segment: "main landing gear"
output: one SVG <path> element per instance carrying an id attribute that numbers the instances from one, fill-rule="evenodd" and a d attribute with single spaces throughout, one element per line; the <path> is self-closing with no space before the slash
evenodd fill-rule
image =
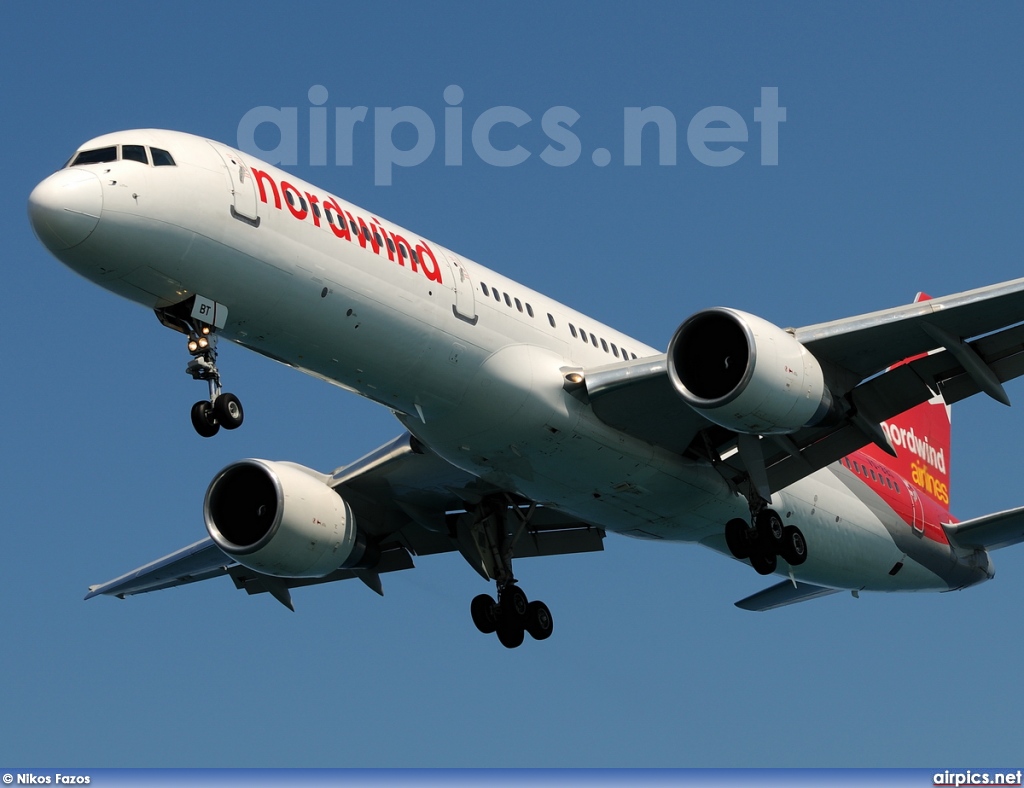
<path id="1" fill-rule="evenodd" d="M 471 613 L 473 621 L 478 630 L 485 634 L 496 633 L 499 641 L 507 648 L 516 648 L 524 642 L 526 633 L 536 640 L 546 640 L 553 632 L 553 621 L 549 608 L 541 601 L 529 601 L 525 593 L 516 585 L 510 584 L 498 590 L 498 602 L 489 594 L 480 594 L 471 601 Z"/>
<path id="2" fill-rule="evenodd" d="M 764 506 L 752 516 L 752 525 L 741 519 L 730 520 L 725 527 L 726 542 L 732 555 L 739 560 L 749 559 L 753 568 L 761 575 L 771 574 L 777 570 L 777 558 L 781 557 L 791 566 L 798 566 L 807 560 L 807 546 L 802 533 L 795 525 L 785 526 L 777 512 Z"/>
<path id="3" fill-rule="evenodd" d="M 242 425 L 244 414 L 240 401 L 234 394 L 222 392 L 219 371 L 216 364 L 217 351 L 216 350 L 217 338 L 212 328 L 206 324 L 199 325 L 189 320 L 187 325 L 188 349 L 193 358 L 186 367 L 186 371 L 193 379 L 207 381 L 209 388 L 209 399 L 196 402 L 191 409 L 191 421 L 196 432 L 203 437 L 213 437 L 221 427 L 230 431 Z"/>
<path id="4" fill-rule="evenodd" d="M 497 586 L 497 600 L 489 594 L 481 594 L 473 599 L 470 608 L 472 619 L 478 630 L 485 634 L 497 634 L 498 640 L 507 648 L 516 648 L 524 642 L 527 633 L 536 640 L 546 640 L 553 632 L 553 620 L 550 610 L 543 602 L 530 600 L 517 583 L 512 571 L 512 558 L 515 543 L 526 530 L 535 507 L 521 508 L 504 497 L 496 496 L 485 499 L 467 513 L 457 527 L 460 550 L 473 567 L 486 579 L 494 579 Z M 515 531 L 510 530 L 510 520 L 518 520 Z M 508 513 L 513 513 L 515 517 L 509 518 Z"/>

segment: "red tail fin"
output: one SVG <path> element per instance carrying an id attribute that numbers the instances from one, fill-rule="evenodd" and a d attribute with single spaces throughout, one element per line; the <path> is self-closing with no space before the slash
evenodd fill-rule
<path id="1" fill-rule="evenodd" d="M 950 461 L 951 431 L 950 410 L 939 394 L 934 398 L 892 418 L 881 425 L 891 444 L 897 452 L 896 458 L 886 454 L 876 446 L 870 444 L 864 451 L 902 476 L 948 512 L 950 499 Z M 928 300 L 929 296 L 919 293 L 915 301 Z M 908 359 L 900 363 L 907 363 L 914 359 Z"/>

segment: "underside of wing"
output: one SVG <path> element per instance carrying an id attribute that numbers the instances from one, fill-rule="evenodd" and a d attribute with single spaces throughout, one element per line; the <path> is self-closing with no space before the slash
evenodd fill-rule
<path id="1" fill-rule="evenodd" d="M 107 595 L 121 597 L 183 585 L 227 574 L 234 561 L 223 553 L 210 539 L 206 538 L 164 557 L 139 568 L 106 583 L 90 586 L 86 599 L 101 595 Z"/>
<path id="2" fill-rule="evenodd" d="M 718 424 L 683 399 L 668 358 L 664 355 L 586 370 L 586 394 L 597 416 L 621 431 L 676 453 L 709 461 L 731 482 L 753 484 L 764 498 L 872 442 L 893 453 L 880 424 L 940 394 L 948 405 L 980 392 L 1009 404 L 1001 384 L 1024 373 L 1024 285 L 1024 279 L 834 322 L 785 331 L 776 328 L 776 339 L 799 342 L 820 365 L 828 386 L 828 415 L 812 425 L 769 433 L 756 429 L 747 434 Z"/>
<path id="3" fill-rule="evenodd" d="M 106 583 L 90 587 L 87 598 L 102 595 L 125 597 L 229 574 L 236 587 L 250 594 L 269 593 L 292 609 L 290 588 L 357 578 L 377 593 L 383 594 L 380 574 L 414 568 L 413 557 L 459 550 L 476 570 L 489 579 L 494 577 L 493 565 L 488 561 L 489 545 L 482 543 L 481 511 L 485 510 L 490 521 L 497 518 L 514 526 L 507 541 L 508 559 L 603 550 L 604 530 L 537 506 L 458 469 L 428 451 L 407 433 L 364 457 L 327 475 L 316 475 L 350 507 L 362 536 L 372 547 L 373 561 L 349 568 L 338 568 L 313 577 L 274 576 L 245 565 L 246 556 L 231 557 L 210 537 Z"/>

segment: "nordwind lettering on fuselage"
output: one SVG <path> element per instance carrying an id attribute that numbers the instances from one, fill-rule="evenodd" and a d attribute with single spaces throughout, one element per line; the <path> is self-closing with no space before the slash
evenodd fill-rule
<path id="1" fill-rule="evenodd" d="M 387 230 L 379 219 L 373 217 L 369 220 L 342 208 L 336 197 L 322 198 L 307 191 L 302 191 L 284 179 L 278 184 L 271 175 L 259 169 L 251 168 L 261 202 L 282 211 L 285 207 L 296 220 L 307 221 L 311 217 L 315 227 L 322 227 L 321 214 L 327 219 L 327 225 L 338 239 L 355 243 L 405 268 L 408 261 L 410 271 L 422 273 L 430 282 L 443 283 L 441 270 L 433 252 L 422 239 L 414 244 L 399 234 Z"/>

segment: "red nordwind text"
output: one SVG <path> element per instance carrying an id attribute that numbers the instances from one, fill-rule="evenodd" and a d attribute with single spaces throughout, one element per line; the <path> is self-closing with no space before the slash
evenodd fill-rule
<path id="1" fill-rule="evenodd" d="M 328 196 L 325 200 L 307 191 L 301 191 L 289 182 L 282 180 L 279 185 L 268 173 L 251 167 L 261 202 L 268 205 L 272 204 L 277 210 L 283 210 L 282 197 L 289 213 L 299 221 L 308 221 L 311 216 L 315 227 L 322 227 L 321 212 L 327 219 L 328 226 L 337 238 L 355 243 L 379 256 L 386 255 L 389 260 L 403 267 L 407 266 L 414 272 L 421 272 L 428 280 L 438 283 L 443 283 L 441 271 L 434 254 L 422 239 L 414 244 L 399 234 L 388 230 L 379 219 L 373 217 L 369 220 L 342 208 L 335 196 Z"/>

